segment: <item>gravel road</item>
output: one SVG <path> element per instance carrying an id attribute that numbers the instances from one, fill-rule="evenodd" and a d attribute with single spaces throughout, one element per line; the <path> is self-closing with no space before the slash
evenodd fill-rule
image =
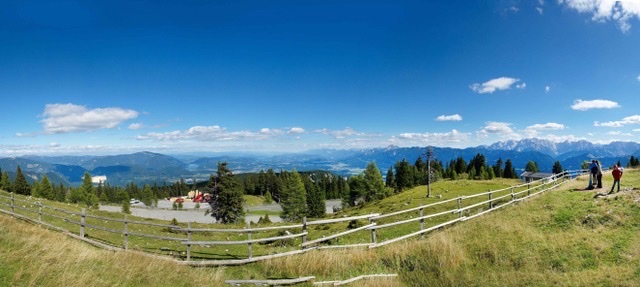
<path id="1" fill-rule="evenodd" d="M 204 214 L 208 207 L 206 204 L 201 204 L 201 208 L 195 210 L 195 203 L 191 202 L 183 202 L 183 211 L 172 210 L 172 202 L 165 200 L 158 201 L 158 208 L 154 209 L 148 208 L 142 203 L 133 204 L 131 209 L 132 215 L 142 217 L 160 219 L 169 221 L 174 218 L 180 222 L 215 223 L 215 220 L 209 215 L 205 216 Z M 257 222 L 262 215 L 259 211 L 266 211 L 277 212 L 282 210 L 279 204 L 265 204 L 261 205 L 250 206 L 246 209 L 248 214 L 245 217 L 246 222 Z M 340 200 L 328 200 L 325 202 L 327 214 L 333 213 L 333 206 L 340 207 L 341 203 Z M 111 206 L 101 205 L 100 210 L 115 212 L 121 212 L 121 206 Z M 282 222 L 281 217 L 274 215 L 269 215 L 271 222 Z"/>

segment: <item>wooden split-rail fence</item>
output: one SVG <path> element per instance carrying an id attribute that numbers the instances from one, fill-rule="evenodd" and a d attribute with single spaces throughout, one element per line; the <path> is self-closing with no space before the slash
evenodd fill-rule
<path id="1" fill-rule="evenodd" d="M 427 233 L 440 228 L 471 219 L 553 189 L 586 172 L 585 170 L 568 171 L 546 178 L 506 188 L 457 197 L 385 214 L 376 213 L 347 217 L 308 221 L 305 217 L 300 224 L 253 227 L 249 222 L 245 228 L 202 228 L 210 226 L 202 224 L 195 226 L 191 223 L 165 224 L 143 220 L 131 220 L 126 215 L 121 219 L 109 217 L 107 212 L 93 211 L 104 215 L 89 214 L 85 208 L 79 209 L 73 205 L 68 205 L 68 209 L 45 205 L 35 199 L 8 193 L 0 193 L 0 212 L 54 229 L 73 237 L 110 250 L 138 250 L 145 254 L 173 260 L 179 264 L 195 266 L 237 265 L 302 253 L 317 249 L 361 247 L 374 248 Z M 346 230 L 336 233 L 329 233 L 336 229 Z M 246 249 L 231 247 L 246 245 Z M 350 228 L 342 227 L 347 222 Z"/>

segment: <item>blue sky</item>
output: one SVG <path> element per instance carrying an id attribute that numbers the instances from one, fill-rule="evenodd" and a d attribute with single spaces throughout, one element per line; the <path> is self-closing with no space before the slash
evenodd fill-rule
<path id="1" fill-rule="evenodd" d="M 0 96 L 0 157 L 33 154 L 113 154 L 146 150 L 167 153 L 250 151 L 261 152 L 288 152 L 322 148 L 362 148 L 395 146 L 418 146 L 465 147 L 533 137 L 559 141 L 587 140 L 598 143 L 640 140 L 640 1 L 576 0 L 487 1 L 481 0 L 443 1 L 4 1 L 0 10 Z"/>

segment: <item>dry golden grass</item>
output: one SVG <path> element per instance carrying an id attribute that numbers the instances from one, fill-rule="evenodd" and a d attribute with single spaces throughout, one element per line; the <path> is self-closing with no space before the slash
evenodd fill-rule
<path id="1" fill-rule="evenodd" d="M 4 215 L 0 215 L 0 232 L 2 236 L 0 266 L 0 285 L 5 286 L 220 286 L 224 285 L 223 270 L 214 268 L 204 270 L 180 266 L 171 261 L 145 256 L 132 252 L 114 252 L 98 249 L 56 232 L 49 231 L 38 226 L 28 224 Z"/>

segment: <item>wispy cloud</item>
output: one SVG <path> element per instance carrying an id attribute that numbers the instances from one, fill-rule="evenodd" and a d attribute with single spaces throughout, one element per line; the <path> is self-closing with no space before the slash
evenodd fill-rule
<path id="1" fill-rule="evenodd" d="M 50 134 L 56 134 L 93 131 L 101 129 L 109 129 L 114 128 L 125 121 L 136 118 L 139 114 L 137 111 L 115 107 L 90 109 L 84 106 L 69 104 L 47 104 L 43 113 L 41 122 L 45 133 Z"/>
<path id="2" fill-rule="evenodd" d="M 624 133 L 620 131 L 611 131 L 606 133 L 608 134 L 606 135 L 617 136 L 629 136 L 627 137 L 634 136 L 630 133 Z"/>
<path id="3" fill-rule="evenodd" d="M 144 126 L 143 124 L 139 123 L 133 123 L 131 124 L 130 124 L 128 128 L 131 130 L 138 130 L 143 128 Z"/>
<path id="4" fill-rule="evenodd" d="M 346 128 L 342 130 L 332 130 L 324 128 L 324 129 L 317 130 L 315 131 L 323 134 L 332 136 L 337 139 L 343 139 L 347 137 L 354 136 L 360 136 L 364 134 L 362 133 L 361 133 L 349 127 Z"/>
<path id="5" fill-rule="evenodd" d="M 622 127 L 626 125 L 640 124 L 640 115 L 632 115 L 634 116 L 629 116 L 617 121 L 601 122 L 603 123 L 596 121 L 594 122 L 594 126 L 599 127 Z"/>
<path id="6" fill-rule="evenodd" d="M 441 115 L 436 118 L 436 121 L 462 121 L 462 117 L 458 114 L 454 114 L 452 115 Z"/>
<path id="7" fill-rule="evenodd" d="M 167 132 L 154 132 L 140 135 L 136 138 L 139 140 L 149 140 L 172 141 L 190 140 L 201 141 L 226 141 L 249 140 L 266 140 L 276 136 L 285 135 L 284 131 L 280 129 L 263 128 L 258 131 L 229 131 L 217 125 L 211 126 L 195 126 L 185 130 L 179 130 Z"/>
<path id="8" fill-rule="evenodd" d="M 616 102 L 615 102 L 608 100 L 603 100 L 601 99 L 585 101 L 580 99 L 574 101 L 574 104 L 570 107 L 574 110 L 584 111 L 592 109 L 607 109 L 618 108 L 621 106 Z"/>
<path id="9" fill-rule="evenodd" d="M 482 94 L 487 93 L 492 93 L 498 90 L 503 90 L 510 89 L 513 84 L 520 81 L 520 79 L 507 77 L 499 77 L 501 78 L 492 79 L 486 82 L 482 83 L 475 83 L 470 85 L 469 88 L 475 92 Z M 526 87 L 526 83 L 524 83 L 517 85 L 517 88 L 522 88 Z"/>
<path id="10" fill-rule="evenodd" d="M 628 22 L 633 18 L 640 18 L 640 3 L 636 0 L 557 0 L 560 4 L 575 10 L 581 13 L 591 14 L 593 21 L 601 22 L 612 21 L 617 22 L 619 29 L 624 33 L 628 32 L 632 25 Z"/>
<path id="11" fill-rule="evenodd" d="M 535 124 L 527 127 L 524 131 L 527 135 L 527 136 L 532 137 L 539 136 L 537 135 L 541 132 L 539 131 L 561 130 L 565 129 L 565 126 L 562 124 L 550 122 L 549 123 L 541 124 Z"/>
<path id="12" fill-rule="evenodd" d="M 545 93 L 549 93 L 551 89 L 551 87 L 549 86 L 545 86 Z"/>
<path id="13" fill-rule="evenodd" d="M 470 133 L 466 133 L 460 132 L 454 129 L 449 132 L 443 133 L 402 133 L 397 136 L 392 137 L 390 141 L 394 144 L 405 145 L 435 144 L 453 144 L 462 143 L 468 141 L 471 135 Z"/>
<path id="14" fill-rule="evenodd" d="M 536 9 L 541 16 L 544 12 L 544 9 L 543 8 L 545 3 L 544 0 L 538 0 L 538 7 L 537 5 Z"/>
<path id="15" fill-rule="evenodd" d="M 640 81 L 640 75 L 638 75 L 636 79 L 639 81 Z"/>

